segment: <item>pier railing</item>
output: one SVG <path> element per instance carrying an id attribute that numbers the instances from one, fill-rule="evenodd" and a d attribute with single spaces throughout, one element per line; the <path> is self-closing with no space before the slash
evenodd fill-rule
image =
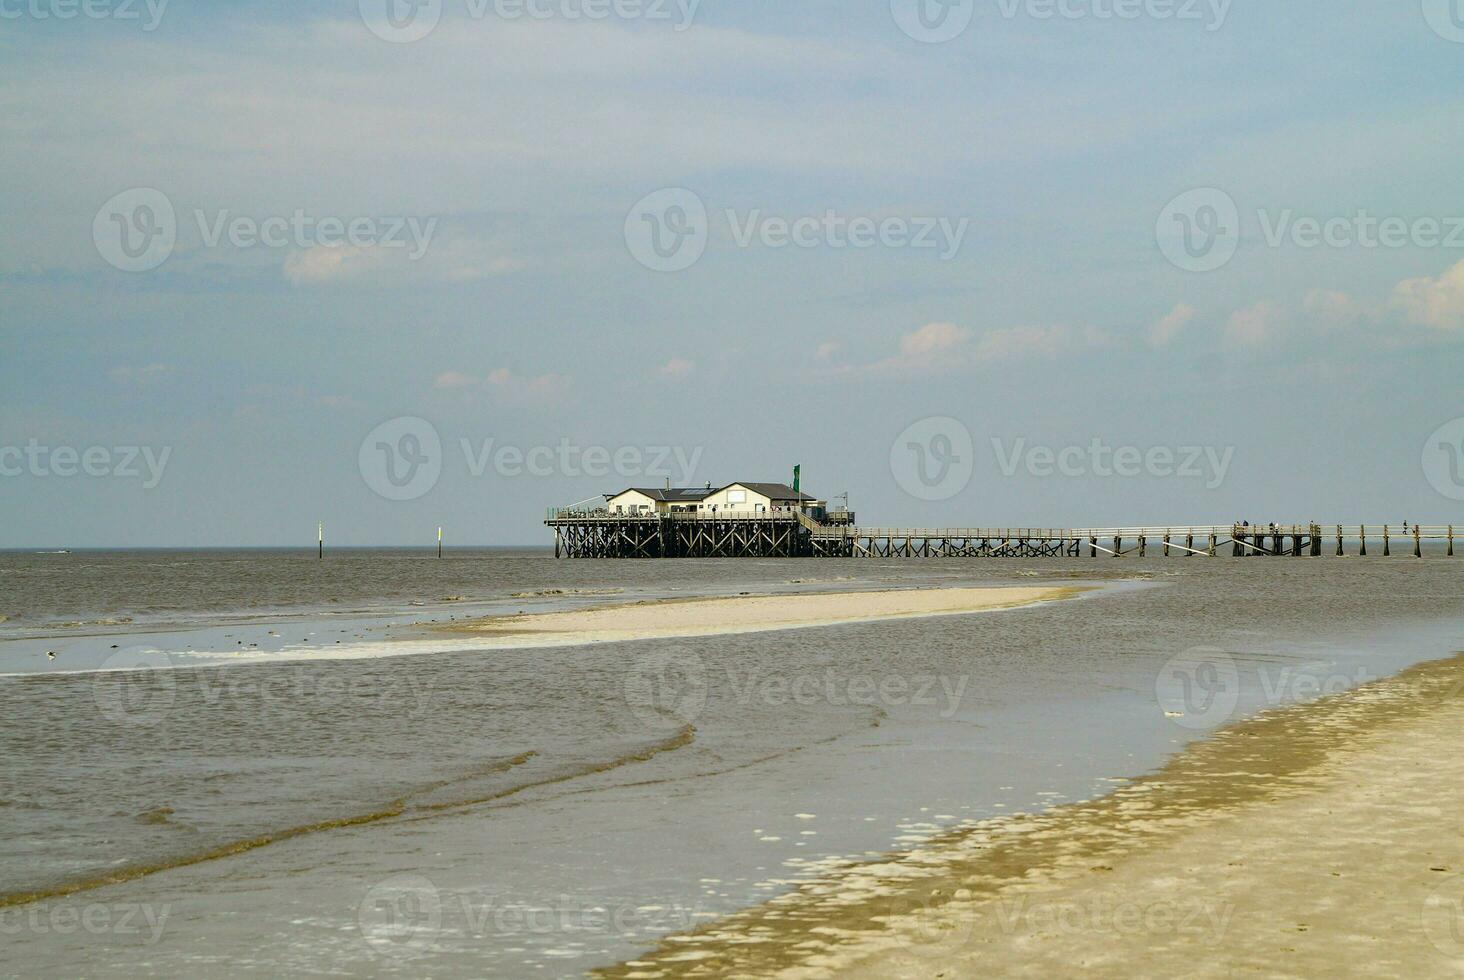
<path id="1" fill-rule="evenodd" d="M 1301 524 L 1254 523 L 1067 528 L 1042 527 L 886 528 L 822 523 L 801 510 L 644 512 L 615 515 L 604 509 L 552 508 L 548 523 L 556 532 L 556 553 L 578 557 L 1080 557 L 1148 557 L 1151 549 L 1164 556 L 1219 556 L 1223 547 L 1232 556 L 1319 556 L 1329 550 L 1342 557 L 1351 547 L 1357 556 L 1368 556 L 1370 545 L 1385 557 L 1411 542 L 1414 557 L 1424 557 L 1423 542 L 1447 541 L 1446 556 L 1454 556 L 1455 525 L 1305 523 Z"/>
<path id="2" fill-rule="evenodd" d="M 1150 538 L 1222 535 L 1307 535 L 1319 528 L 1324 537 L 1339 528 L 1347 540 L 1355 540 L 1364 535 L 1413 538 L 1416 532 L 1422 539 L 1439 540 L 1453 537 L 1456 525 L 1414 525 L 1354 524 L 1320 524 L 1282 525 L 1156 525 L 1100 528 L 1051 528 L 1019 527 L 997 528 L 896 528 L 846 527 L 817 525 L 815 533 L 829 537 L 864 537 L 1045 538 L 1133 538 L 1146 537 Z"/>
<path id="3" fill-rule="evenodd" d="M 803 512 L 788 508 L 757 511 L 746 510 L 696 511 L 674 511 L 667 513 L 648 511 L 617 513 L 603 509 L 550 508 L 547 513 L 547 521 L 579 520 L 656 520 L 667 518 L 676 521 L 761 521 L 772 520 L 795 521 L 812 521 Z"/>

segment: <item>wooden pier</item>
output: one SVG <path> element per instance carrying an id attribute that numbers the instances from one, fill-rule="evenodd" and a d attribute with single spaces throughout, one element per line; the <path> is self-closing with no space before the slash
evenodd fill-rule
<path id="1" fill-rule="evenodd" d="M 710 514 L 588 515 L 553 516 L 545 523 L 555 531 L 555 556 L 569 558 L 651 558 L 802 557 L 812 555 L 808 542 L 811 521 L 800 514 L 791 512 L 742 517 Z"/>
<path id="2" fill-rule="evenodd" d="M 1389 558 L 1398 546 L 1422 558 L 1424 542 L 1443 542 L 1446 556 L 1454 557 L 1454 525 L 1419 525 L 1257 524 L 1104 528 L 961 528 L 927 529 L 862 528 L 848 524 L 818 523 L 801 512 L 615 515 L 599 512 L 551 511 L 546 525 L 554 530 L 556 558 L 723 558 L 752 557 L 939 558 L 1318 557 L 1324 554 L 1368 556 L 1370 542 L 1375 553 Z"/>

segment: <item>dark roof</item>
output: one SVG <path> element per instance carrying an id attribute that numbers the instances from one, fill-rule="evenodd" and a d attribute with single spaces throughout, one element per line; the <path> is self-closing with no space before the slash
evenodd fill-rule
<path id="1" fill-rule="evenodd" d="M 817 499 L 808 494 L 796 491 L 792 487 L 779 483 L 758 483 L 741 481 L 727 486 L 737 485 L 745 487 L 773 500 L 789 500 L 812 501 Z"/>
<path id="2" fill-rule="evenodd" d="M 730 486 L 743 486 L 772 500 L 781 501 L 788 500 L 813 501 L 817 499 L 806 493 L 796 492 L 786 484 L 738 481 L 721 487 L 677 488 L 668 489 L 654 488 L 630 488 L 620 493 L 637 492 L 657 501 L 673 503 L 698 502 Z M 615 494 L 609 497 L 621 495 Z"/>
<path id="3" fill-rule="evenodd" d="M 671 489 L 649 488 L 631 488 L 620 493 L 635 491 L 657 501 L 668 502 L 693 502 L 702 500 L 716 492 L 713 488 L 703 487 L 699 488 L 675 488 Z"/>

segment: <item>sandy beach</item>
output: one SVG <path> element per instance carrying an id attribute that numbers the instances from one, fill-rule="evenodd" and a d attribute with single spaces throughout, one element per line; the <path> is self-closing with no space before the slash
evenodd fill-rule
<path id="1" fill-rule="evenodd" d="M 506 639 L 522 645 L 555 645 L 754 632 L 898 619 L 969 614 L 1018 607 L 1073 597 L 1086 589 L 1071 587 L 989 587 L 920 589 L 662 600 L 605 606 L 575 611 L 487 618 L 432 627 L 436 631 Z"/>
<path id="2" fill-rule="evenodd" d="M 1104 976 L 1340 975 L 1363 969 L 1376 976 L 1464 975 L 1464 838 L 1457 818 L 1464 804 L 1464 663 L 1462 654 L 1310 704 L 1275 710 L 1190 746 L 1159 771 L 1097 800 L 982 823 L 886 861 L 855 864 L 778 899 L 661 944 L 655 952 L 604 974 L 622 977 L 742 975 L 895 977 L 1050 976 L 1077 970 Z"/>

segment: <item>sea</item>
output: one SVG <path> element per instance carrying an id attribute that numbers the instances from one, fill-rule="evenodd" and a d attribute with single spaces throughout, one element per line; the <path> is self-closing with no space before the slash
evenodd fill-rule
<path id="1" fill-rule="evenodd" d="M 0 975 L 563 977 L 632 959 L 657 941 L 783 894 L 848 862 L 885 860 L 950 829 L 1101 796 L 1231 721 L 1339 691 L 1464 649 L 1464 558 L 1355 558 L 783 559 L 564 561 L 537 549 L 367 550 L 237 550 L 0 552 Z M 478 617 L 677 598 L 954 587 L 1047 585 L 1082 589 L 1073 599 L 967 615 L 548 648 L 504 646 L 438 628 Z"/>

